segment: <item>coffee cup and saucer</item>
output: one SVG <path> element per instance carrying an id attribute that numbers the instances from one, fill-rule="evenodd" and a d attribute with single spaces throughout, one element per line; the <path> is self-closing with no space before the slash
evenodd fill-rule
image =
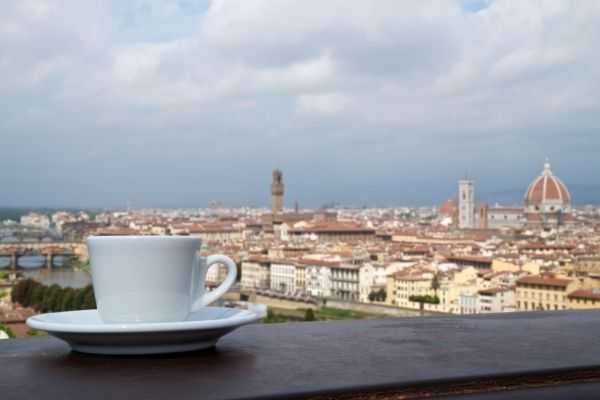
<path id="1" fill-rule="evenodd" d="M 249 305 L 247 309 L 208 306 L 225 294 L 236 281 L 237 266 L 229 257 L 222 255 L 203 257 L 198 254 L 201 244 L 201 238 L 181 236 L 93 236 L 88 239 L 92 279 L 97 309 L 51 313 L 32 316 L 26 321 L 29 327 L 44 331 L 67 342 L 73 350 L 87 353 L 110 354 L 152 354 L 191 351 L 213 347 L 222 336 L 241 326 L 258 321 L 266 316 L 266 306 Z M 208 292 L 205 288 L 206 273 L 212 264 L 224 264 L 228 271 L 226 278 L 216 289 Z"/>

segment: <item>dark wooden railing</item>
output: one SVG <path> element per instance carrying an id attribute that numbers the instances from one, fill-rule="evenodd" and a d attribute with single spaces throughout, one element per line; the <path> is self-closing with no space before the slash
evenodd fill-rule
<path id="1" fill-rule="evenodd" d="M 410 318 L 333 322 L 308 322 L 266 325 L 260 324 L 243 327 L 222 339 L 215 349 L 199 352 L 154 356 L 97 356 L 74 353 L 63 342 L 50 337 L 0 341 L 0 399 L 17 399 L 250 399 L 261 398 L 368 399 L 433 398 L 444 395 L 452 398 L 519 399 L 600 398 L 600 312 L 557 312 L 500 314 L 483 316 Z"/>

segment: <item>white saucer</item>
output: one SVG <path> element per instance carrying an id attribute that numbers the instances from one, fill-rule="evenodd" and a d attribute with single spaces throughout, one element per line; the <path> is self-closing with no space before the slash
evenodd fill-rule
<path id="1" fill-rule="evenodd" d="M 158 323 L 143 323 L 109 324 L 103 323 L 97 310 L 72 311 L 43 314 L 30 317 L 26 322 L 29 327 L 44 331 L 67 342 L 73 350 L 86 353 L 109 354 L 152 354 L 191 351 L 213 347 L 221 337 L 241 326 L 255 322 L 266 316 L 266 306 L 249 304 L 247 309 L 216 307 L 205 307 L 191 314 L 186 321 Z"/>

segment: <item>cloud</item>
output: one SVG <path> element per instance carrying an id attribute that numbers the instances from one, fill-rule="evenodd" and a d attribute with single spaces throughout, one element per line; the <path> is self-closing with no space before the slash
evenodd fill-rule
<path id="1" fill-rule="evenodd" d="M 205 204 L 213 198 L 267 203 L 263 182 L 272 166 L 279 165 L 294 182 L 299 200 L 318 202 L 307 193 L 351 201 L 364 191 L 378 201 L 406 201 L 445 198 L 465 169 L 477 172 L 490 191 L 527 183 L 548 154 L 567 182 L 598 179 L 590 171 L 600 169 L 600 162 L 590 149 L 600 144 L 596 130 L 600 117 L 600 61 L 594 49 L 600 38 L 600 5 L 595 2 L 543 1 L 423 1 L 399 4 L 396 0 L 304 2 L 288 0 L 194 1 L 139 0 L 132 2 L 25 0 L 3 4 L 0 20 L 0 147 L 12 150 L 0 160 L 0 169 L 18 169 L 19 179 L 0 175 L 0 185 L 11 186 L 6 202 L 18 203 L 30 198 L 41 203 L 61 180 L 77 190 L 79 196 L 53 195 L 52 201 L 82 204 L 121 204 L 129 192 L 155 203 Z M 190 178 L 192 169 L 200 182 L 228 182 L 208 190 L 183 188 L 185 183 L 169 185 L 170 193 L 152 190 L 157 180 L 176 181 L 181 176 Z M 328 182 L 312 189 L 312 178 L 325 168 Z M 509 164 L 513 170 L 506 175 L 499 166 Z M 82 184 L 84 180 L 104 182 L 100 185 Z M 210 168 L 196 168 L 205 158 Z M 397 171 L 413 171 L 408 177 Z"/>
<path id="2" fill-rule="evenodd" d="M 351 99 L 339 93 L 323 93 L 319 94 L 304 94 L 297 97 L 297 105 L 298 111 L 305 113 L 314 113 L 318 114 L 331 115 L 339 113 L 345 109 L 351 102 Z"/>

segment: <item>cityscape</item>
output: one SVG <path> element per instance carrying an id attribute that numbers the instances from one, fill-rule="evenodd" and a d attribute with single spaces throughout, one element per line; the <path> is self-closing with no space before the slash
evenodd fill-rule
<path id="1" fill-rule="evenodd" d="M 600 206 L 575 207 L 567 184 L 559 179 L 547 159 L 537 175 L 533 170 L 531 184 L 525 189 L 521 206 L 477 202 L 477 183 L 467 177 L 457 180 L 456 194 L 438 206 L 432 207 L 301 209 L 287 206 L 284 173 L 276 168 L 272 174 L 270 192 L 265 178 L 265 197 L 270 194 L 271 208 L 227 208 L 214 203 L 210 208 L 188 209 L 134 209 L 90 212 L 86 211 L 25 212 L 18 220 L 2 220 L 0 247 L 0 268 L 4 294 L 0 303 L 0 320 L 22 336 L 26 333 L 23 322 L 34 310 L 11 302 L 10 288 L 28 276 L 50 284 L 80 287 L 91 284 L 86 238 L 92 235 L 182 235 L 199 237 L 203 240 L 202 254 L 222 253 L 231 257 L 240 268 L 235 289 L 228 296 L 228 302 L 244 300 L 265 304 L 272 308 L 272 321 L 302 320 L 310 308 L 310 319 L 322 317 L 371 318 L 429 315 L 463 315 L 513 312 L 590 309 L 600 309 Z M 225 267 L 212 267 L 207 275 L 207 286 L 214 286 L 225 278 Z"/>
<path id="2" fill-rule="evenodd" d="M 276 0 L 0 0 L 0 364 L 0 399 L 162 400 L 166 398 L 220 400 L 295 399 L 323 400 L 514 399 L 600 399 L 600 56 L 600 1 L 554 0 Z"/>

